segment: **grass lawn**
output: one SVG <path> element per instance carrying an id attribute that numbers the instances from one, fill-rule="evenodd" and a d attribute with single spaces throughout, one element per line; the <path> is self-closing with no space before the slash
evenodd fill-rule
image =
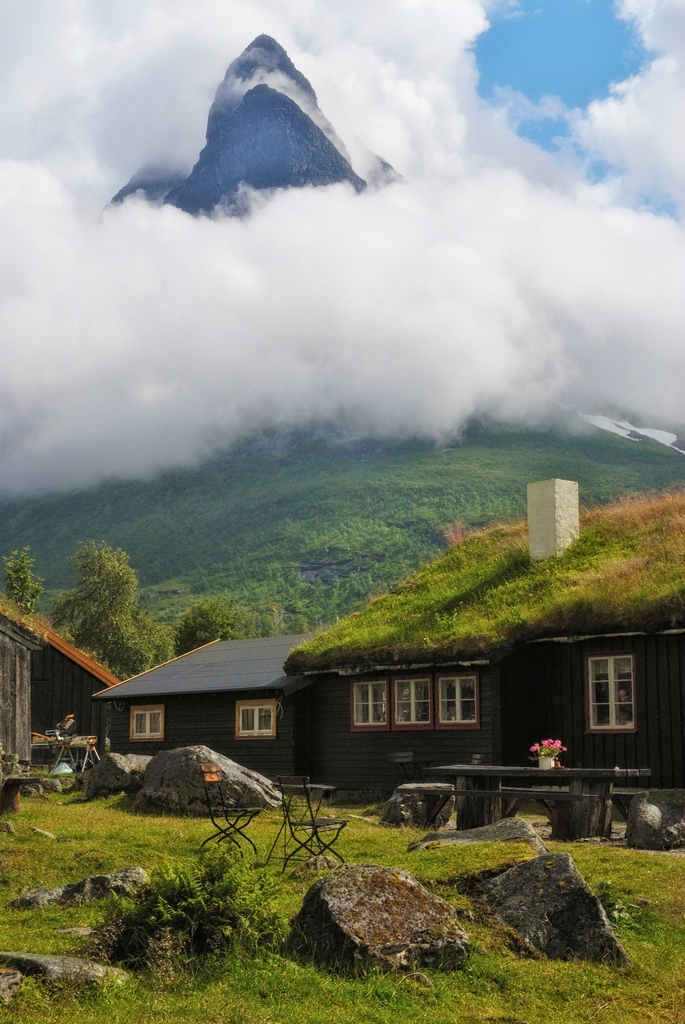
<path id="1" fill-rule="evenodd" d="M 496 1022 L 626 1024 L 630 1022 L 685 1022 L 685 858 L 635 852 L 601 845 L 553 843 L 553 849 L 568 849 L 591 886 L 610 881 L 614 896 L 628 908 L 615 927 L 634 964 L 626 971 L 579 962 L 563 963 L 517 955 L 508 932 L 494 925 L 473 905 L 476 920 L 464 922 L 474 951 L 465 968 L 456 972 L 427 972 L 435 987 L 428 989 L 400 975 L 373 975 L 350 981 L 272 953 L 260 957 L 232 956 L 210 976 L 199 970 L 170 977 L 155 973 L 131 977 L 124 986 L 87 990 L 52 987 L 30 978 L 10 1006 L 0 1008 L 0 1020 L 25 1024 L 193 1021 L 205 1024 L 429 1024 Z M 136 863 L 152 871 L 166 862 L 191 862 L 210 828 L 205 820 L 131 814 L 126 797 L 78 805 L 69 794 L 23 800 L 21 813 L 13 818 L 16 834 L 0 834 L 0 878 L 3 906 L 27 885 L 56 885 Z M 382 828 L 355 815 L 342 836 L 339 848 L 348 862 L 371 862 L 408 869 L 433 891 L 462 908 L 473 906 L 454 886 L 455 877 L 532 856 L 529 848 L 508 843 L 448 848 L 406 854 L 406 846 L 419 832 Z M 78 925 L 99 926 L 103 906 L 96 903 L 77 908 L 47 908 L 23 911 L 4 910 L 0 918 L 0 949 L 80 955 L 85 941 L 58 932 L 61 927 Z M 280 909 L 286 917 L 296 912 L 312 879 L 296 879 L 283 875 Z M 277 813 L 265 813 L 253 823 L 251 833 L 264 855 L 280 823 Z M 58 842 L 31 832 L 33 825 L 56 834 Z M 363 814 L 356 808 L 341 809 L 346 816 Z M 266 870 L 277 876 L 281 866 L 273 863 Z"/>

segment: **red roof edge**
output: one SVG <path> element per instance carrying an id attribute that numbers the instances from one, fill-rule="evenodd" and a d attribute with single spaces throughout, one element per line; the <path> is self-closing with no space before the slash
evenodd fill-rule
<path id="1" fill-rule="evenodd" d="M 117 684 L 121 681 L 101 665 L 53 631 L 49 629 L 45 635 L 46 639 L 50 645 L 99 680 L 107 687 Z"/>

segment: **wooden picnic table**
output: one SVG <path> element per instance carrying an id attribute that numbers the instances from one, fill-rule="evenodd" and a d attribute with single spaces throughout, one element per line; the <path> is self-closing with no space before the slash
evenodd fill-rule
<path id="1" fill-rule="evenodd" d="M 455 780 L 455 795 L 457 799 L 457 830 L 464 830 L 482 826 L 516 814 L 521 804 L 528 801 L 537 801 L 552 824 L 552 838 L 562 840 L 611 835 L 613 785 L 633 784 L 648 788 L 651 769 L 582 768 L 541 769 L 535 766 L 515 766 L 454 764 L 433 767 L 428 771 L 451 775 Z M 518 782 L 518 786 L 504 785 L 512 781 Z"/>

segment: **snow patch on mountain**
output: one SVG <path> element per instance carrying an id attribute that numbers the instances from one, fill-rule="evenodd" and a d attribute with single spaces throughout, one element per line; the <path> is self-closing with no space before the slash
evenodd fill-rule
<path id="1" fill-rule="evenodd" d="M 685 455 L 685 440 L 679 439 L 677 434 L 657 428 L 643 427 L 637 427 L 625 420 L 619 420 L 601 415 L 592 415 L 577 411 L 578 418 L 599 428 L 622 436 L 630 440 L 638 442 L 648 438 L 675 450 Z"/>

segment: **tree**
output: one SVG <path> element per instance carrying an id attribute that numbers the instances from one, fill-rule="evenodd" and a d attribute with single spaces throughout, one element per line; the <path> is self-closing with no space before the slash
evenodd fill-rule
<path id="1" fill-rule="evenodd" d="M 176 654 L 180 655 L 217 639 L 226 640 L 245 638 L 252 632 L 252 624 L 247 614 L 223 595 L 220 595 L 197 602 L 186 611 L 179 621 L 176 633 Z"/>
<path id="2" fill-rule="evenodd" d="M 16 605 L 29 615 L 34 614 L 37 601 L 43 592 L 43 579 L 34 575 L 33 568 L 36 560 L 29 555 L 30 548 L 26 546 L 20 550 L 15 550 L 8 556 L 2 556 L 5 564 L 4 581 L 5 592 Z"/>
<path id="3" fill-rule="evenodd" d="M 53 602 L 53 620 L 56 626 L 66 630 L 75 644 L 88 651 L 120 678 L 127 678 L 173 657 L 173 633 L 169 628 L 141 610 L 139 603 L 137 571 L 130 566 L 128 554 L 120 549 L 113 549 L 104 542 L 99 545 L 92 540 L 79 545 L 73 559 L 77 580 L 74 590 L 60 592 Z"/>

